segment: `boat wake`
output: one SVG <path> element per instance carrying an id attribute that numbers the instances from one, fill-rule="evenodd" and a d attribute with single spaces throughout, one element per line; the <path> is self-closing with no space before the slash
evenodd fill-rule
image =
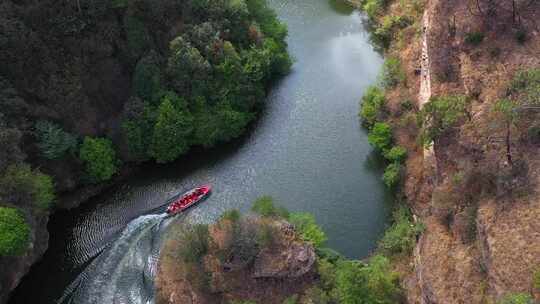
<path id="1" fill-rule="evenodd" d="M 154 214 L 139 217 L 130 222 L 120 235 L 118 239 L 105 248 L 68 287 L 61 298 L 56 302 L 60 304 L 154 304 L 154 280 L 163 234 L 171 219 L 167 214 Z"/>

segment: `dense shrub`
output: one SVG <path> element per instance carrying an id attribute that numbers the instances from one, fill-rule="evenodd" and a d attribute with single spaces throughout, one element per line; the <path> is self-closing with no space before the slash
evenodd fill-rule
<path id="1" fill-rule="evenodd" d="M 406 81 L 406 76 L 404 72 L 401 67 L 401 63 L 399 59 L 391 57 L 386 59 L 383 65 L 381 73 L 379 77 L 379 81 L 382 87 L 386 89 L 392 88 Z"/>
<path id="2" fill-rule="evenodd" d="M 368 16 L 373 22 L 377 16 L 385 9 L 388 3 L 388 0 L 363 0 L 362 3 L 362 9 Z"/>
<path id="3" fill-rule="evenodd" d="M 409 18 L 402 16 L 388 15 L 383 17 L 382 22 L 372 31 L 371 38 L 374 43 L 384 49 L 388 48 L 396 31 L 407 27 L 413 23 Z"/>
<path id="4" fill-rule="evenodd" d="M 392 134 L 392 130 L 389 124 L 385 123 L 375 123 L 372 129 L 368 135 L 368 142 L 375 147 L 378 151 L 384 151 L 390 148 L 392 144 L 393 139 Z"/>
<path id="5" fill-rule="evenodd" d="M 9 202 L 22 205 L 25 204 L 33 204 L 40 209 L 45 210 L 49 208 L 55 197 L 54 190 L 54 185 L 51 177 L 42 173 L 37 170 L 32 170 L 29 165 L 21 163 L 21 164 L 12 165 L 7 168 L 4 174 L 0 179 L 0 196 L 5 200 Z"/>
<path id="6" fill-rule="evenodd" d="M 357 261 L 351 261 L 347 260 L 339 262 L 337 266 L 336 283 L 338 297 L 341 304 L 357 304 L 370 303 L 391 304 L 398 303 L 401 295 L 398 279 L 398 275 L 390 270 L 390 263 L 388 259 L 380 255 L 376 255 L 370 259 L 367 265 Z"/>
<path id="7" fill-rule="evenodd" d="M 0 207 L 0 257 L 5 256 L 19 255 L 25 252 L 29 242 L 30 234 L 30 229 L 23 216 L 18 210 L 14 208 Z"/>
<path id="8" fill-rule="evenodd" d="M 75 152 L 78 144 L 76 136 L 64 131 L 62 128 L 55 124 L 47 121 L 41 121 L 36 124 L 36 128 L 38 139 L 38 146 L 43 156 L 49 159 L 55 159 L 60 158 L 68 152 Z"/>
<path id="9" fill-rule="evenodd" d="M 432 97 L 430 101 L 424 106 L 418 117 L 420 123 L 422 127 L 420 138 L 421 142 L 425 145 L 429 145 L 442 134 L 447 131 L 456 126 L 457 123 L 464 118 L 469 117 L 468 108 L 469 101 L 466 97 L 457 95 L 459 96 L 450 96 Z"/>
<path id="10" fill-rule="evenodd" d="M 533 273 L 533 287 L 538 290 L 540 290 L 540 267 L 537 267 L 535 271 Z"/>
<path id="11" fill-rule="evenodd" d="M 476 46 L 483 42 L 485 36 L 484 33 L 480 32 L 470 32 L 465 34 L 465 42 L 474 46 Z"/>
<path id="12" fill-rule="evenodd" d="M 362 99 L 360 115 L 364 126 L 366 126 L 369 130 L 375 123 L 380 121 L 386 100 L 385 99 L 384 92 L 379 88 L 375 86 L 370 86 L 366 91 Z"/>
<path id="13" fill-rule="evenodd" d="M 97 138 L 85 137 L 85 138 L 79 152 L 79 158 L 86 163 L 86 171 L 92 182 L 100 182 L 108 180 L 118 171 L 116 154 L 113 148 L 112 143 L 110 140 L 103 138 Z"/>
<path id="14" fill-rule="evenodd" d="M 524 70 L 517 73 L 512 82 L 508 93 L 516 94 L 520 104 L 531 105 L 536 105 L 540 104 L 540 68 L 531 68 L 533 69 Z"/>
<path id="15" fill-rule="evenodd" d="M 289 212 L 284 208 L 280 206 L 276 206 L 272 197 L 268 196 L 264 196 L 259 198 L 253 203 L 252 207 L 252 211 L 264 217 L 276 217 L 289 218 Z"/>
<path id="16" fill-rule="evenodd" d="M 407 155 L 407 151 L 404 147 L 398 146 L 393 146 L 393 147 L 385 151 L 384 152 L 384 157 L 389 161 L 395 163 L 401 163 L 406 160 Z"/>
<path id="17" fill-rule="evenodd" d="M 387 229 L 383 237 L 379 243 L 379 247 L 384 253 L 389 255 L 402 254 L 410 254 L 416 243 L 416 238 L 423 230 L 423 225 L 412 221 L 411 212 L 404 207 L 399 207 L 393 214 L 393 223 L 391 227 Z"/>
<path id="18" fill-rule="evenodd" d="M 386 167 L 382 178 L 384 183 L 387 187 L 392 188 L 396 187 L 399 184 L 401 176 L 401 168 L 402 168 L 401 164 L 400 164 L 396 162 L 390 164 Z"/>
<path id="19" fill-rule="evenodd" d="M 327 239 L 326 235 L 322 230 L 316 223 L 315 219 L 313 215 L 308 213 L 291 213 L 289 219 L 289 220 L 295 227 L 304 241 L 306 241 L 314 245 L 314 247 L 321 247 Z"/>
<path id="20" fill-rule="evenodd" d="M 532 304 L 534 303 L 533 299 L 530 295 L 523 293 L 512 293 L 514 294 L 509 294 L 499 301 L 498 304 Z"/>

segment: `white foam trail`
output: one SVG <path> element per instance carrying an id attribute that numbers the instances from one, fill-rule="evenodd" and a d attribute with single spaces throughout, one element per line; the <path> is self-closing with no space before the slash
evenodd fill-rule
<path id="1" fill-rule="evenodd" d="M 130 222 L 121 234 L 119 238 L 108 247 L 104 249 L 70 285 L 65 291 L 63 297 L 56 303 L 89 304 L 154 304 L 154 281 L 162 238 L 162 234 L 169 222 L 166 214 L 141 216 Z"/>

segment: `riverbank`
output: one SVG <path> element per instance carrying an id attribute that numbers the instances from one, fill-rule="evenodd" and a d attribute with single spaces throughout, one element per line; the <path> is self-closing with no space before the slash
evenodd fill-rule
<path id="1" fill-rule="evenodd" d="M 421 3 L 417 1 L 393 1 L 372 11 L 373 39 L 382 42 L 388 60 L 393 63 L 393 70 L 384 76 L 395 80 L 392 86 L 383 86 L 385 103 L 375 118 L 391 127 L 395 144 L 407 148 L 408 157 L 402 172 L 401 193 L 419 220 L 425 224 L 425 229 L 409 259 L 404 263 L 400 262 L 394 267 L 404 270 L 402 282 L 409 303 L 492 303 L 506 299 L 539 299 L 538 270 L 540 263 L 538 214 L 540 198 L 537 193 L 538 179 L 537 134 L 533 131 L 539 119 L 534 111 L 523 112 L 538 96 L 540 53 L 539 31 L 533 23 L 540 11 L 538 4 L 519 4 L 513 8 L 502 2 L 479 1 L 476 8 L 467 7 L 466 1 L 426 1 L 416 15 L 409 14 L 409 8 Z M 410 264 L 410 268 L 404 268 L 399 264 Z M 407 19 L 405 24 L 398 21 Z"/>
<path id="2" fill-rule="evenodd" d="M 239 137 L 257 116 L 272 84 L 289 71 L 291 64 L 285 40 L 288 31 L 264 1 L 249 1 L 238 6 L 228 1 L 209 4 L 187 1 L 181 3 L 162 1 L 158 4 L 144 0 L 134 3 L 129 1 L 81 2 L 66 4 L 50 1 L 35 3 L 1 2 L 0 26 L 5 34 L 0 52 L 0 105 L 0 205 L 5 214 L 15 214 L 19 222 L 2 216 L 0 246 L 0 303 L 5 302 L 9 293 L 47 248 L 47 223 L 50 213 L 62 209 L 72 209 L 127 179 L 141 162 L 170 163 L 186 153 L 193 147 L 209 148 Z"/>
<path id="3" fill-rule="evenodd" d="M 292 209 L 312 212 L 329 236 L 329 246 L 336 248 L 349 257 L 365 257 L 374 248 L 388 218 L 387 197 L 383 184 L 375 177 L 381 172 L 377 162 L 373 157 L 364 132 L 360 131 L 356 113 L 361 90 L 375 80 L 381 61 L 379 55 L 374 52 L 362 28 L 362 15 L 348 8 L 338 7 L 326 1 L 270 1 L 271 6 L 278 12 L 281 19 L 289 25 L 289 50 L 296 60 L 292 73 L 274 86 L 270 92 L 265 109 L 249 135 L 237 142 L 201 153 L 195 153 L 170 164 L 143 167 L 142 171 L 133 174 L 125 181 L 70 212 L 57 212 L 49 226 L 52 232 L 49 249 L 44 258 L 23 281 L 12 297 L 13 303 L 52 302 L 60 296 L 74 275 L 78 273 L 78 265 L 97 254 L 104 245 L 114 241 L 117 234 L 134 219 L 150 212 L 161 212 L 161 205 L 171 196 L 180 191 L 210 182 L 216 190 L 207 201 L 189 212 L 188 217 L 198 222 L 211 222 L 225 210 L 235 208 L 246 210 L 255 198 L 264 194 L 271 194 Z M 328 202 L 334 202 L 336 208 L 330 208 Z M 358 79 L 358 71 L 362 71 L 362 78 Z M 48 280 L 52 275 L 56 280 Z"/>

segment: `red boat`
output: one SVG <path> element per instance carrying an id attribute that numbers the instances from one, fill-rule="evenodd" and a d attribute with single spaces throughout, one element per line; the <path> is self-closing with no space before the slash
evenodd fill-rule
<path id="1" fill-rule="evenodd" d="M 199 202 L 205 198 L 210 194 L 211 190 L 211 185 L 206 185 L 199 187 L 195 188 L 173 199 L 167 208 L 167 214 L 175 214 L 180 213 Z"/>

